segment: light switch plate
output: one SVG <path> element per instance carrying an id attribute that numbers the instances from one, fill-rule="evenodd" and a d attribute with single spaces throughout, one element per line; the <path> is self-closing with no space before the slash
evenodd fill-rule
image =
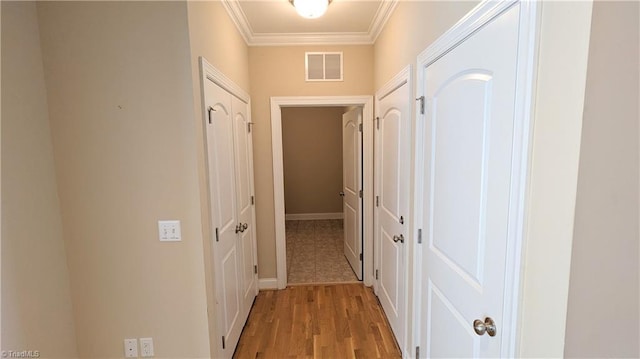
<path id="1" fill-rule="evenodd" d="M 158 220 L 159 240 L 162 241 L 181 241 L 181 228 L 179 220 Z"/>
<path id="2" fill-rule="evenodd" d="M 124 345 L 125 357 L 128 358 L 137 358 L 138 356 L 138 350 L 137 339 L 125 339 L 124 341 Z"/>
<path id="3" fill-rule="evenodd" d="M 154 357 L 153 339 L 151 338 L 140 338 L 140 347 L 141 357 Z"/>

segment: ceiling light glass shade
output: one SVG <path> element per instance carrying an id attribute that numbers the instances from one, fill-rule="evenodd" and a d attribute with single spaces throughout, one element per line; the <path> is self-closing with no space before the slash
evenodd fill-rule
<path id="1" fill-rule="evenodd" d="M 300 16 L 307 18 L 317 18 L 323 15 L 326 11 L 328 7 L 330 0 L 289 0 L 293 5 Z"/>

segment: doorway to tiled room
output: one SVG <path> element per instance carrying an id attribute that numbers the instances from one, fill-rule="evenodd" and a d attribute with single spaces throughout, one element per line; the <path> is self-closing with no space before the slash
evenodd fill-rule
<path id="1" fill-rule="evenodd" d="M 345 255 L 344 242 L 343 198 L 341 194 L 343 190 L 342 115 L 349 110 L 345 107 L 298 107 L 283 109 L 282 116 L 284 181 L 285 187 L 285 221 L 287 281 L 289 285 L 319 283 L 340 283 L 359 282 Z"/>

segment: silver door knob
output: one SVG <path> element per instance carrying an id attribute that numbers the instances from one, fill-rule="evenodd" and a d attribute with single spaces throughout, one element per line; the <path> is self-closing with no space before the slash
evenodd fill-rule
<path id="1" fill-rule="evenodd" d="M 395 243 L 400 242 L 400 243 L 404 243 L 404 238 L 402 234 L 398 235 L 400 236 L 395 235 L 393 236 L 393 240 Z"/>
<path id="2" fill-rule="evenodd" d="M 484 322 L 478 319 L 474 320 L 473 324 L 475 333 L 479 335 L 480 336 L 484 335 L 486 333 L 490 336 L 492 337 L 496 335 L 496 327 L 495 323 L 492 318 L 488 317 L 486 317 L 484 321 Z"/>
<path id="3" fill-rule="evenodd" d="M 342 191 L 340 191 L 339 194 L 341 197 L 344 197 L 345 195 L 346 194 Z"/>

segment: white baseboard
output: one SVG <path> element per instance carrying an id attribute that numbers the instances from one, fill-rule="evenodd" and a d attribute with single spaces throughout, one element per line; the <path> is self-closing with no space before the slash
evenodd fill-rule
<path id="1" fill-rule="evenodd" d="M 336 213 L 313 213 L 291 214 L 285 214 L 285 220 L 314 220 L 337 219 L 343 219 L 343 212 L 338 212 Z"/>
<path id="2" fill-rule="evenodd" d="M 260 290 L 265 289 L 277 289 L 278 287 L 277 278 L 261 278 L 263 279 L 259 279 L 258 284 Z"/>

